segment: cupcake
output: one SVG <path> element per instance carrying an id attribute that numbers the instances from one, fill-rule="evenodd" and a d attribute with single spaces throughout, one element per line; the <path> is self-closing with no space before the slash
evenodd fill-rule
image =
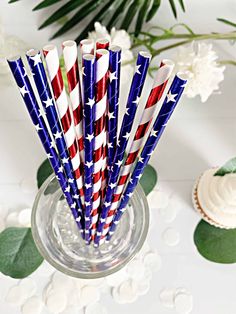
<path id="1" fill-rule="evenodd" d="M 197 181 L 194 187 L 192 196 L 194 208 L 200 213 L 204 220 L 213 225 L 217 227 L 228 229 L 236 228 L 236 173 L 230 173 L 223 176 L 214 176 L 214 175 L 218 169 L 217 168 L 213 168 L 204 172 L 201 176 Z"/>

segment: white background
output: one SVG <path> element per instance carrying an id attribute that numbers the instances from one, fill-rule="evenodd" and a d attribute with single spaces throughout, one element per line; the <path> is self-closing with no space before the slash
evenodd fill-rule
<path id="1" fill-rule="evenodd" d="M 225 81 L 220 85 L 221 94 L 215 94 L 203 105 L 198 98 L 191 100 L 184 98 L 181 102 L 162 139 L 151 161 L 156 168 L 159 175 L 160 187 L 168 193 L 175 193 L 182 201 L 182 207 L 176 219 L 171 225 L 180 232 L 180 244 L 173 248 L 166 247 L 161 238 L 161 234 L 168 226 L 161 218 L 156 209 L 152 209 L 156 223 L 150 231 L 149 237 L 152 248 L 156 248 L 162 257 L 163 263 L 162 270 L 154 275 L 149 293 L 130 305 L 118 305 L 108 298 L 102 302 L 107 305 L 108 310 L 114 314 L 127 313 L 166 314 L 172 312 L 163 307 L 158 299 L 159 293 L 164 287 L 185 287 L 193 294 L 194 302 L 193 314 L 236 314 L 236 265 L 217 265 L 206 261 L 197 253 L 193 243 L 193 231 L 199 219 L 198 215 L 193 211 L 191 203 L 191 191 L 194 181 L 202 171 L 212 166 L 221 165 L 228 159 L 236 155 L 236 104 L 235 100 L 236 68 L 229 66 L 225 72 Z M 0 189 L 0 203 L 5 203 L 14 209 L 20 206 L 31 206 L 33 196 L 22 194 L 19 184 L 23 179 L 35 177 L 38 166 L 45 156 L 32 127 L 23 104 L 13 83 L 7 85 L 1 83 L 0 90 Z M 1 0 L 0 9 L 0 17 L 6 33 L 18 36 L 29 44 L 29 47 L 41 48 L 57 28 L 53 26 L 41 31 L 37 31 L 37 27 L 42 23 L 44 11 L 31 13 L 31 10 L 39 1 L 23 0 L 16 4 L 8 5 L 6 0 Z M 216 21 L 216 17 L 223 17 L 236 22 L 236 0 L 222 1 L 212 0 L 204 1 L 186 1 L 186 14 L 182 14 L 179 9 L 179 22 L 184 22 L 193 28 L 195 32 L 203 33 L 213 31 L 228 31 L 232 29 Z M 171 14 L 167 0 L 151 23 L 167 27 L 176 22 Z M 12 285 L 14 281 L 9 279 L 0 279 L 0 313 L 7 314 L 19 312 L 4 302 L 4 298 L 8 287 Z M 217 42 L 214 47 L 219 53 L 221 59 L 232 59 L 236 57 L 235 46 L 231 47 L 228 42 Z M 61 39 L 54 41 L 58 44 L 64 39 L 73 37 L 77 30 Z M 171 56 L 172 52 L 166 52 L 165 57 Z"/>

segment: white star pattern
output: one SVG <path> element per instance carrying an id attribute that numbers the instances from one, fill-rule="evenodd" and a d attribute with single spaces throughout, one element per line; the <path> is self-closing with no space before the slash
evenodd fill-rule
<path id="1" fill-rule="evenodd" d="M 109 148 L 113 148 L 113 147 L 112 143 L 107 143 L 107 147 Z"/>
<path id="2" fill-rule="evenodd" d="M 53 102 L 52 98 L 49 98 L 45 101 L 42 102 L 45 103 L 46 107 L 47 108 L 51 106 L 53 106 Z"/>
<path id="3" fill-rule="evenodd" d="M 23 67 L 23 71 L 24 71 L 23 76 L 24 78 L 27 74 L 25 67 Z"/>
<path id="4" fill-rule="evenodd" d="M 156 131 L 153 129 L 152 128 L 150 136 L 158 137 L 157 136 L 158 131 Z"/>
<path id="5" fill-rule="evenodd" d="M 37 132 L 44 129 L 40 128 L 39 124 L 38 123 L 36 126 L 35 124 L 35 128 Z"/>
<path id="6" fill-rule="evenodd" d="M 70 186 L 67 186 L 65 190 L 65 192 L 70 192 Z"/>
<path id="7" fill-rule="evenodd" d="M 90 106 L 91 110 L 92 108 L 95 103 L 95 98 L 92 99 L 88 98 L 88 103 L 87 101 L 86 105 Z"/>
<path id="8" fill-rule="evenodd" d="M 116 183 L 113 183 L 109 184 L 110 188 L 113 189 L 116 187 Z"/>
<path id="9" fill-rule="evenodd" d="M 38 117 L 40 117 L 44 115 L 45 113 L 43 108 L 39 108 L 39 113 Z"/>
<path id="10" fill-rule="evenodd" d="M 110 82 L 114 81 L 112 80 L 117 80 L 116 73 L 117 72 L 110 72 Z"/>
<path id="11" fill-rule="evenodd" d="M 63 173 L 63 166 L 60 166 L 58 169 L 58 173 Z"/>
<path id="12" fill-rule="evenodd" d="M 148 154 L 146 155 L 148 156 L 152 156 L 153 152 L 153 151 Z"/>
<path id="13" fill-rule="evenodd" d="M 48 159 L 53 158 L 49 152 L 47 155 L 47 157 Z"/>
<path id="14" fill-rule="evenodd" d="M 130 178 L 130 183 L 133 184 L 133 180 L 134 179 Z"/>
<path id="15" fill-rule="evenodd" d="M 90 206 L 92 204 L 90 202 L 86 202 L 85 200 L 84 204 L 85 202 L 85 206 Z"/>
<path id="16" fill-rule="evenodd" d="M 141 74 L 141 71 L 140 73 L 139 68 L 142 66 L 140 65 L 135 65 L 135 73 L 140 74 Z"/>
<path id="17" fill-rule="evenodd" d="M 79 199 L 80 198 L 78 194 L 74 194 L 76 195 L 73 195 L 74 200 L 75 199 Z"/>
<path id="18" fill-rule="evenodd" d="M 139 162 L 143 163 L 143 159 L 145 158 L 139 157 Z"/>
<path id="19" fill-rule="evenodd" d="M 114 163 L 119 167 L 122 165 L 123 161 L 122 160 L 118 160 L 117 163 Z"/>
<path id="20" fill-rule="evenodd" d="M 69 183 L 73 183 L 74 181 L 74 179 L 73 178 L 69 178 L 68 181 Z"/>
<path id="21" fill-rule="evenodd" d="M 133 101 L 133 103 L 135 103 L 137 105 L 139 103 L 140 97 L 137 96 L 136 100 Z"/>
<path id="22" fill-rule="evenodd" d="M 55 148 L 55 144 L 52 140 L 50 143 L 50 148 Z"/>
<path id="23" fill-rule="evenodd" d="M 86 76 L 86 74 L 84 72 L 85 67 L 82 67 L 82 72 L 81 70 L 82 74 L 82 75 Z"/>
<path id="24" fill-rule="evenodd" d="M 109 120 L 114 119 L 115 119 L 114 112 L 108 112 L 108 116 Z"/>
<path id="25" fill-rule="evenodd" d="M 92 167 L 93 163 L 93 161 L 88 162 L 88 160 L 85 164 L 88 168 Z"/>
<path id="26" fill-rule="evenodd" d="M 92 187 L 92 184 L 90 182 L 89 184 L 85 183 L 85 188 L 87 189 Z"/>
<path id="27" fill-rule="evenodd" d="M 139 181 L 142 176 L 142 174 L 139 174 L 140 175 L 136 176 L 136 177 Z"/>
<path id="28" fill-rule="evenodd" d="M 19 86 L 19 88 L 20 92 L 23 97 L 26 96 L 24 95 L 29 93 L 29 91 L 27 91 L 25 85 L 22 85 L 24 86 L 20 88 Z"/>
<path id="29" fill-rule="evenodd" d="M 79 217 L 75 219 L 77 220 L 75 221 L 80 222 L 81 218 L 82 217 Z M 82 233 L 82 230 L 81 231 Z"/>
<path id="30" fill-rule="evenodd" d="M 65 158 L 65 156 L 62 160 L 63 165 L 64 164 L 68 163 L 69 159 L 70 158 Z"/>
<path id="31" fill-rule="evenodd" d="M 123 139 L 124 137 L 127 141 L 129 139 L 130 133 L 126 132 L 126 135 L 123 136 Z"/>
<path id="32" fill-rule="evenodd" d="M 75 209 L 76 207 L 76 203 L 74 202 L 71 206 L 72 209 Z"/>
<path id="33" fill-rule="evenodd" d="M 171 102 L 175 102 L 176 101 L 175 98 L 178 94 L 171 94 L 171 91 L 166 95 L 167 99 L 167 103 L 171 101 Z"/>
<path id="34" fill-rule="evenodd" d="M 40 54 L 39 53 L 37 54 L 34 56 L 29 58 L 34 61 L 34 66 L 35 66 L 40 63 L 42 63 Z"/>
<path id="35" fill-rule="evenodd" d="M 55 140 L 58 139 L 62 138 L 62 133 L 58 131 L 54 134 Z"/>
<path id="36" fill-rule="evenodd" d="M 130 192 L 130 193 L 127 194 L 128 197 L 130 197 L 134 194 Z"/>
<path id="37" fill-rule="evenodd" d="M 86 140 L 87 139 L 90 143 L 94 137 L 93 133 L 91 134 L 87 134 Z"/>
<path id="38" fill-rule="evenodd" d="M 128 114 L 129 108 L 126 108 L 125 114 L 129 116 L 129 112 Z"/>
<path id="39" fill-rule="evenodd" d="M 117 146 L 120 146 L 120 140 L 117 140 Z"/>

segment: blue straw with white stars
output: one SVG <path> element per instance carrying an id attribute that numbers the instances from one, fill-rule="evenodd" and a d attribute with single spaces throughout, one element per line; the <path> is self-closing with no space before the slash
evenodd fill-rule
<path id="1" fill-rule="evenodd" d="M 108 133 L 107 154 L 107 160 L 108 170 L 110 169 L 114 158 L 116 148 L 117 140 L 118 113 L 119 100 L 120 86 L 120 79 L 121 57 L 121 48 L 117 46 L 109 46 L 109 70 L 110 72 L 108 88 L 108 112 L 107 129 Z"/>
<path id="2" fill-rule="evenodd" d="M 83 56 L 83 65 L 84 69 L 83 82 L 83 88 L 84 110 L 84 149 L 85 153 L 84 170 L 84 188 L 85 210 L 85 239 L 88 245 L 90 243 L 91 235 L 91 213 L 93 204 L 92 200 L 93 192 L 93 162 L 94 140 L 94 131 L 95 109 L 95 58 L 92 54 L 87 54 Z"/>
<path id="3" fill-rule="evenodd" d="M 103 227 L 104 227 L 108 212 L 110 210 L 112 198 L 117 182 L 122 163 L 124 158 L 125 150 L 127 146 L 131 130 L 139 101 L 145 80 L 147 72 L 151 57 L 150 53 L 144 52 L 140 52 L 137 59 L 135 73 L 132 81 L 127 103 L 126 108 L 126 112 L 123 119 L 116 150 L 110 173 L 110 176 L 108 180 L 107 188 L 104 202 L 102 206 L 101 212 L 98 223 L 96 235 L 94 241 L 95 246 L 98 246 L 101 238 Z"/>
<path id="4" fill-rule="evenodd" d="M 55 102 L 50 89 L 40 53 L 33 49 L 27 52 L 27 59 L 31 69 L 36 87 L 48 122 L 51 132 L 56 144 L 60 159 L 63 164 L 68 181 L 73 192 L 73 197 L 76 201 L 78 206 L 82 209 L 83 208 L 81 202 L 76 182 L 70 157 L 67 148 L 65 140 L 62 129 L 60 123 L 60 119 L 57 113 Z"/>
<path id="5" fill-rule="evenodd" d="M 59 183 L 75 220 L 80 231 L 83 237 L 83 230 L 81 222 L 82 217 L 81 214 L 81 209 L 77 207 L 76 202 L 72 198 L 70 192 L 70 188 L 66 178 L 59 158 L 55 149 L 51 144 L 52 139 L 49 134 L 43 118 L 41 114 L 40 109 L 28 77 L 26 73 L 24 65 L 21 58 L 14 60 L 8 60 L 8 63 L 25 104 L 34 125 L 39 137 L 46 152 L 47 156 L 56 175 Z"/>
<path id="6" fill-rule="evenodd" d="M 128 203 L 139 181 L 150 158 L 159 141 L 160 138 L 177 104 L 184 90 L 184 88 L 187 82 L 187 73 L 177 73 L 166 96 L 166 97 L 156 119 L 146 142 L 136 165 L 131 176 L 131 178 L 126 188 L 120 204 L 118 208 L 112 223 L 108 234 L 106 240 L 109 241 L 115 230 L 124 212 L 127 208 Z"/>

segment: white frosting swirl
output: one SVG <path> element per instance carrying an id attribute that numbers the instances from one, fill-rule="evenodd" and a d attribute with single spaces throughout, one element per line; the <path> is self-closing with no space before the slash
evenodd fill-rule
<path id="1" fill-rule="evenodd" d="M 198 200 L 201 207 L 208 217 L 217 223 L 224 226 L 232 228 L 236 227 L 236 174 L 233 173 L 222 176 L 213 176 L 218 169 L 210 169 L 206 171 L 201 177 L 198 184 L 197 191 Z"/>

